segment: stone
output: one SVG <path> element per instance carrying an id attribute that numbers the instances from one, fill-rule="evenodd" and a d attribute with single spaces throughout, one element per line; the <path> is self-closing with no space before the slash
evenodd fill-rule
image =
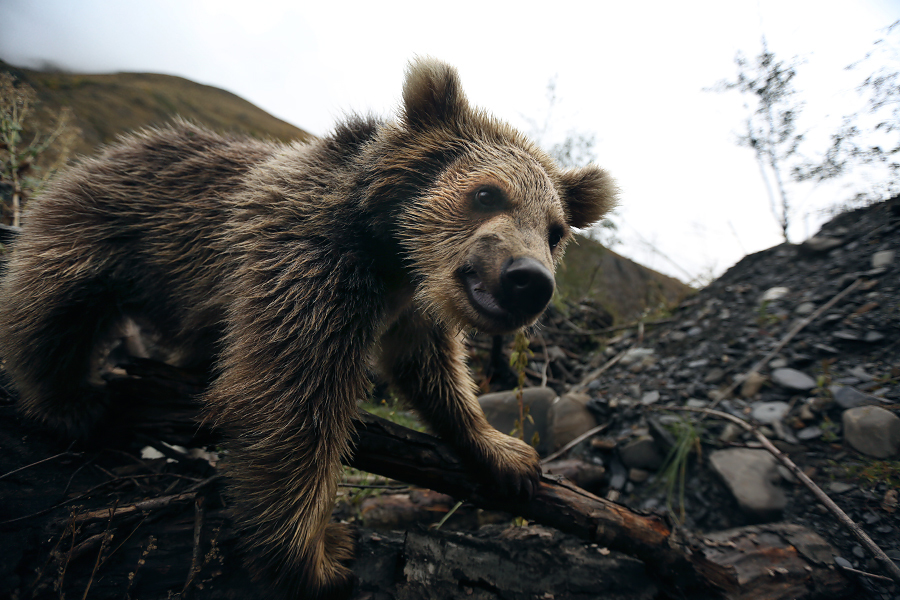
<path id="1" fill-rule="evenodd" d="M 872 381 L 874 378 L 860 365 L 858 365 L 850 370 L 850 374 L 855 377 L 864 382 Z"/>
<path id="2" fill-rule="evenodd" d="M 824 434 L 820 427 L 816 426 L 809 426 L 797 431 L 796 436 L 798 440 L 803 441 L 808 441 L 819 438 Z"/>
<path id="3" fill-rule="evenodd" d="M 591 447 L 596 450 L 601 451 L 612 451 L 617 445 L 617 441 L 613 438 L 606 437 L 604 438 L 593 438 L 591 441 Z"/>
<path id="4" fill-rule="evenodd" d="M 832 393 L 836 404 L 843 409 L 848 409 L 863 406 L 879 405 L 880 403 L 877 398 L 864 393 L 852 387 L 843 385 L 833 385 L 829 388 Z"/>
<path id="5" fill-rule="evenodd" d="M 643 483 L 649 478 L 650 474 L 649 472 L 643 469 L 631 468 L 628 473 L 628 479 L 635 483 Z"/>
<path id="6" fill-rule="evenodd" d="M 788 412 L 790 405 L 785 402 L 776 401 L 772 402 L 760 402 L 752 404 L 752 410 L 751 414 L 752 418 L 761 423 L 774 423 L 782 420 Z"/>
<path id="7" fill-rule="evenodd" d="M 808 239 L 801 244 L 801 250 L 810 253 L 824 253 L 840 246 L 845 242 L 842 239 L 824 235 L 820 236 L 816 235 Z"/>
<path id="8" fill-rule="evenodd" d="M 885 336 L 879 332 L 875 331 L 867 331 L 863 339 L 866 343 L 875 343 L 884 340 Z"/>
<path id="9" fill-rule="evenodd" d="M 733 423 L 729 422 L 724 427 L 719 436 L 719 441 L 726 443 L 735 442 L 743 431 L 740 427 Z"/>
<path id="10" fill-rule="evenodd" d="M 770 522 L 780 519 L 787 504 L 787 499 L 782 489 L 774 484 L 780 479 L 776 459 L 765 450 L 734 448 L 712 452 L 710 456 L 710 463 L 729 489 L 743 511 L 756 522 Z"/>
<path id="11" fill-rule="evenodd" d="M 893 250 L 887 250 L 883 251 L 880 251 L 873 254 L 871 260 L 872 269 L 884 268 L 893 264 L 895 254 Z"/>
<path id="12" fill-rule="evenodd" d="M 789 368 L 782 368 L 773 370 L 771 375 L 772 381 L 776 384 L 782 387 L 793 390 L 804 391 L 812 389 L 816 387 L 816 381 L 811 377 L 802 372 Z"/>
<path id="13" fill-rule="evenodd" d="M 816 307 L 814 303 L 810 302 L 803 302 L 795 308 L 795 313 L 801 316 L 806 316 L 810 314 L 814 311 Z"/>
<path id="14" fill-rule="evenodd" d="M 643 361 L 645 358 L 652 357 L 655 353 L 653 349 L 647 348 L 641 348 L 639 347 L 630 349 L 625 353 L 620 361 L 621 366 L 628 366 Z"/>
<path id="15" fill-rule="evenodd" d="M 766 376 L 754 371 L 747 376 L 744 380 L 741 387 L 741 396 L 745 398 L 750 398 L 756 395 L 767 380 Z"/>
<path id="16" fill-rule="evenodd" d="M 829 484 L 829 490 L 834 493 L 838 494 L 842 494 L 847 492 L 855 488 L 856 486 L 852 484 L 838 481 L 834 481 Z"/>
<path id="17" fill-rule="evenodd" d="M 822 352 L 826 354 L 839 354 L 839 350 L 838 350 L 832 346 L 825 344 L 821 343 L 817 343 L 812 346 Z"/>
<path id="18" fill-rule="evenodd" d="M 788 361 L 783 358 L 776 358 L 769 362 L 769 369 L 775 369 L 784 368 L 788 366 Z"/>
<path id="19" fill-rule="evenodd" d="M 859 341 L 862 339 L 859 333 L 849 330 L 837 330 L 831 335 L 836 339 L 844 341 Z"/>
<path id="20" fill-rule="evenodd" d="M 786 287 L 774 287 L 770 288 L 764 292 L 761 298 L 761 302 L 769 302 L 780 299 L 785 296 L 790 292 L 790 289 Z"/>
<path id="21" fill-rule="evenodd" d="M 593 413 L 586 407 L 591 397 L 582 393 L 569 393 L 558 398 L 550 407 L 547 418 L 548 422 L 547 444 L 550 452 L 557 450 L 598 425 Z"/>
<path id="22" fill-rule="evenodd" d="M 648 405 L 653 404 L 659 401 L 660 397 L 660 393 L 657 391 L 651 391 L 644 394 L 641 399 L 641 404 Z"/>
<path id="23" fill-rule="evenodd" d="M 526 418 L 525 429 L 525 440 L 531 441 L 536 431 L 539 439 L 536 449 L 540 455 L 545 455 L 552 451 L 549 445 L 549 412 L 557 395 L 551 388 L 526 388 L 523 392 L 523 403 L 529 407 L 529 414 L 534 421 L 533 424 Z M 519 409 L 515 390 L 500 392 L 482 395 L 478 400 L 489 422 L 500 432 L 509 434 L 513 431 L 515 422 L 519 419 Z"/>
<path id="24" fill-rule="evenodd" d="M 724 370 L 718 367 L 712 367 L 703 378 L 703 382 L 709 384 L 714 384 L 719 382 L 724 379 L 725 375 Z"/>
<path id="25" fill-rule="evenodd" d="M 625 466 L 631 468 L 636 468 L 654 471 L 660 468 L 663 464 L 664 458 L 659 451 L 653 438 L 648 435 L 643 435 L 619 448 L 619 453 L 620 457 Z"/>
<path id="26" fill-rule="evenodd" d="M 845 410 L 842 417 L 844 439 L 851 447 L 864 454 L 878 458 L 885 459 L 890 458 L 900 453 L 900 418 L 889 411 L 876 406 L 862 406 Z"/>
<path id="27" fill-rule="evenodd" d="M 547 348 L 547 354 L 548 358 L 552 361 L 558 361 L 565 362 L 568 358 L 563 349 L 558 346 L 554 345 Z"/>

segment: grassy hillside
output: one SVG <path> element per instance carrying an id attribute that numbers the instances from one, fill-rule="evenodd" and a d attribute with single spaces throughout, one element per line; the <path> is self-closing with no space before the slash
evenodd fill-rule
<path id="1" fill-rule="evenodd" d="M 74 123 L 82 132 L 74 149 L 76 154 L 92 154 L 98 145 L 111 142 L 122 133 L 171 121 L 176 116 L 184 117 L 220 131 L 240 131 L 259 138 L 272 138 L 284 141 L 309 139 L 310 134 L 265 112 L 247 101 L 229 92 L 174 76 L 138 73 L 96 74 L 81 74 L 58 72 L 42 72 L 17 68 L 0 61 L 0 71 L 7 71 L 34 89 L 41 104 L 36 123 L 43 131 L 50 131 L 55 116 L 65 106 L 74 112 Z"/>
<path id="2" fill-rule="evenodd" d="M 636 263 L 608 249 L 591 239 L 577 234 L 576 240 L 567 247 L 565 258 L 557 274 L 558 293 L 567 301 L 577 302 L 584 298 L 592 298 L 598 302 L 619 322 L 635 319 L 645 312 L 676 305 L 695 290 L 675 279 L 657 272 Z"/>

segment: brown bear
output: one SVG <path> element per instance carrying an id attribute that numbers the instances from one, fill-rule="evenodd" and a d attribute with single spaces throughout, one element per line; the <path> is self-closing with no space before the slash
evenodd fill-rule
<path id="1" fill-rule="evenodd" d="M 212 364 L 215 378 L 204 398 L 207 418 L 225 433 L 231 456 L 230 489 L 251 569 L 281 597 L 344 598 L 352 585 L 352 541 L 343 525 L 330 522 L 342 459 L 348 452 L 357 401 L 367 396 L 370 356 L 393 387 L 439 435 L 455 444 L 501 491 L 520 496 L 532 494 L 541 472 L 538 457 L 529 445 L 495 430 L 484 420 L 464 358 L 461 335 L 469 329 L 505 334 L 534 323 L 552 297 L 555 271 L 573 227 L 584 228 L 599 219 L 615 202 L 615 184 L 600 167 L 561 170 L 543 151 L 509 126 L 468 105 L 454 68 L 425 58 L 410 65 L 404 86 L 402 110 L 396 122 L 351 116 L 324 139 L 287 145 L 222 136 L 184 122 L 127 137 L 61 175 L 42 196 L 31 201 L 0 286 L 0 349 L 27 415 L 72 437 L 87 437 L 101 427 L 108 404 L 97 369 L 109 347 L 137 326 L 178 366 Z"/>

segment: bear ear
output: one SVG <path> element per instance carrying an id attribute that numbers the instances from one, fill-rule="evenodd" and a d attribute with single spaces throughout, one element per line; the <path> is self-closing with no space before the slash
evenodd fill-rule
<path id="1" fill-rule="evenodd" d="M 585 167 L 564 171 L 562 175 L 560 184 L 563 198 L 565 202 L 570 226 L 577 228 L 585 228 L 596 222 L 617 204 L 618 189 L 614 181 L 605 170 L 592 165 Z"/>
<path id="2" fill-rule="evenodd" d="M 403 89 L 404 110 L 403 120 L 410 129 L 422 129 L 436 125 L 458 123 L 468 111 L 468 102 L 462 90 L 457 71 L 452 67 L 436 59 L 424 58 L 412 62 L 408 68 Z"/>

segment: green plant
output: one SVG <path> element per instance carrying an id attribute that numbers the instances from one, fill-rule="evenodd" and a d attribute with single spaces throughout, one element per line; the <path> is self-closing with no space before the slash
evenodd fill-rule
<path id="1" fill-rule="evenodd" d="M 776 315 L 769 312 L 769 308 L 771 303 L 769 300 L 762 301 L 757 308 L 756 315 L 756 322 L 760 328 L 767 328 L 780 322 L 780 318 Z"/>
<path id="2" fill-rule="evenodd" d="M 839 426 L 831 420 L 828 416 L 824 416 L 822 421 L 820 422 L 819 426 L 823 433 L 822 438 L 824 442 L 831 443 L 837 442 L 840 439 L 838 435 Z"/>
<path id="3" fill-rule="evenodd" d="M 861 459 L 865 462 L 845 463 L 838 463 L 834 461 L 828 462 L 838 477 L 846 477 L 857 481 L 861 484 L 873 487 L 883 484 L 890 488 L 900 487 L 900 460 L 893 460 Z"/>
<path id="4" fill-rule="evenodd" d="M 378 400 L 372 399 L 365 402 L 360 405 L 361 408 L 374 415 L 385 419 L 397 424 L 417 431 L 424 432 L 426 427 L 411 413 L 403 408 L 405 407 L 394 397 L 389 398 Z"/>
<path id="5" fill-rule="evenodd" d="M 28 197 L 40 189 L 52 175 L 66 163 L 79 132 L 71 125 L 72 115 L 70 110 L 64 109 L 58 114 L 54 128 L 49 134 L 34 133 L 29 142 L 24 134 L 26 127 L 30 128 L 38 101 L 35 91 L 25 83 L 19 82 L 9 73 L 0 73 L 0 182 L 10 186 L 11 194 L 9 206 L 0 205 L 0 216 L 8 212 L 8 222 L 15 226 L 19 225 L 23 206 Z M 40 175 L 35 175 L 34 162 L 39 155 L 47 154 L 52 145 L 55 151 L 47 169 Z"/>
<path id="6" fill-rule="evenodd" d="M 699 456 L 701 452 L 700 435 L 693 422 L 686 418 L 682 418 L 667 428 L 676 436 L 676 442 L 668 454 L 659 474 L 659 481 L 666 491 L 666 507 L 680 525 L 685 519 L 685 508 L 684 501 L 686 474 L 688 461 L 691 451 L 695 451 Z"/>
<path id="7" fill-rule="evenodd" d="M 529 413 L 531 408 L 524 404 L 523 394 L 526 376 L 525 371 L 529 361 L 534 356 L 529 346 L 529 340 L 523 331 L 519 331 L 516 335 L 513 352 L 510 357 L 510 365 L 517 374 L 516 398 L 518 403 L 519 417 L 514 423 L 514 427 L 511 435 L 524 441 L 524 429 L 526 421 L 533 423 L 533 418 Z M 539 441 L 537 431 L 533 437 L 532 444 L 536 445 Z"/>

